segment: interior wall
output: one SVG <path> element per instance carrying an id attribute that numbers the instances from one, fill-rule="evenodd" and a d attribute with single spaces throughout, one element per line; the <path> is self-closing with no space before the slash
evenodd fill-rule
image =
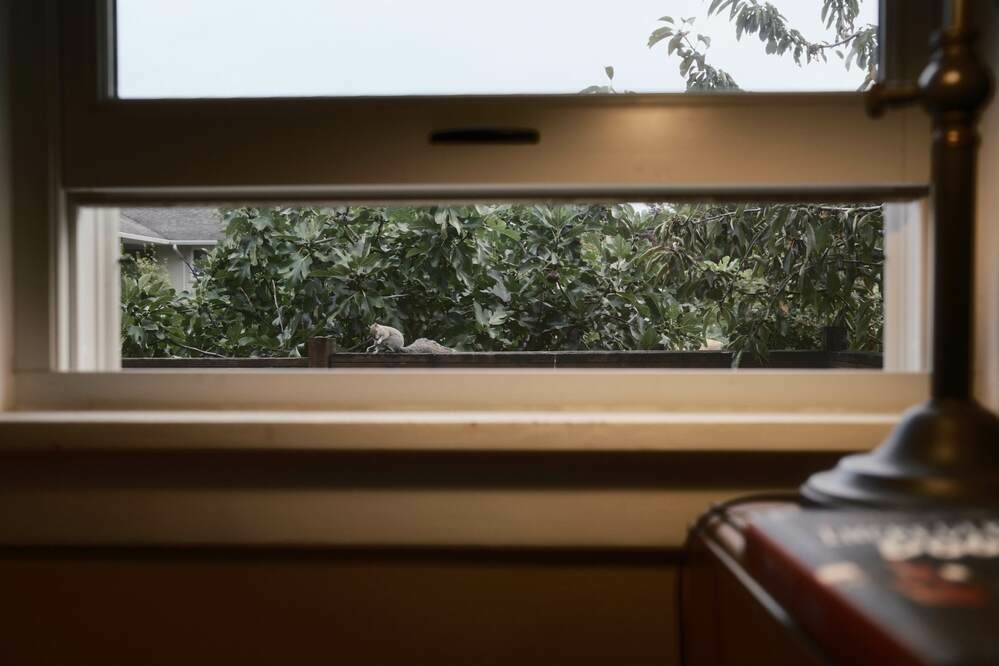
<path id="1" fill-rule="evenodd" d="M 366 665 L 591 665 L 666 666 L 676 663 L 675 568 L 664 556 L 614 554 L 609 560 L 572 553 L 511 555 L 381 554 L 344 555 L 309 553 L 276 557 L 228 554 L 215 558 L 201 554 L 189 556 L 104 556 L 64 558 L 36 556 L 0 560 L 0 662 L 25 666 L 78 663 L 156 666 L 170 664 L 256 665 L 328 663 Z"/>
<path id="2" fill-rule="evenodd" d="M 981 128 L 982 140 L 978 188 L 978 199 L 976 271 L 976 392 L 983 403 L 999 412 L 999 189 L 995 184 L 999 178 L 999 100 L 994 98 L 982 117 Z M 981 48 L 994 73 L 999 71 L 999 8 L 990 0 L 976 0 L 975 9 L 979 12 L 974 26 L 982 33 Z"/>
<path id="3" fill-rule="evenodd" d="M 676 595 L 678 549 L 565 543 L 562 547 L 520 546 L 501 540 L 512 510 L 520 521 L 531 519 L 536 539 L 549 540 L 567 528 L 539 496 L 572 493 L 577 511 L 604 503 L 608 511 L 587 513 L 593 526 L 612 531 L 645 512 L 643 498 L 670 487 L 679 498 L 730 494 L 735 485 L 756 492 L 797 485 L 812 472 L 830 467 L 839 454 L 679 453 L 608 457 L 577 452 L 570 455 L 348 454 L 282 452 L 238 459 L 218 452 L 0 452 L 0 577 L 0 664 L 38 665 L 57 664 L 305 664 L 320 661 L 339 664 L 624 665 L 677 664 Z M 437 506 L 434 530 L 464 530 L 461 504 L 478 494 L 534 492 L 541 510 L 528 517 L 511 500 L 477 516 L 486 545 L 430 549 L 418 543 L 402 548 L 395 542 L 363 549 L 323 545 L 320 540 L 287 541 L 294 530 L 244 545 L 220 548 L 218 528 L 169 542 L 181 514 L 201 512 L 209 523 L 225 522 L 248 535 L 276 517 L 252 498 L 274 499 L 297 488 L 309 498 L 281 517 L 292 526 L 303 520 L 340 524 L 347 521 L 388 524 L 417 520 L 403 498 L 451 492 L 452 507 Z M 51 545 L 101 543 L 103 524 L 131 530 L 136 523 L 144 523 L 167 541 L 138 547 L 126 538 L 97 547 Z M 335 500 L 337 490 L 395 492 L 396 500 L 362 516 Z M 67 525 L 70 520 L 83 531 L 67 541 L 66 532 L 40 541 L 15 536 L 21 526 Z M 680 531 L 688 519 L 668 505 L 656 509 L 662 531 Z M 211 491 L 214 502 L 194 507 L 184 497 Z M 623 487 L 634 492 L 613 506 Z M 18 490 L 37 489 L 35 501 Z M 49 494 L 57 504 L 36 500 Z M 136 488 L 149 491 L 136 500 Z"/>
<path id="4" fill-rule="evenodd" d="M 9 1 L 0 0 L 0 412 L 11 405 L 11 373 L 13 365 L 13 349 L 12 272 L 11 199 L 10 131 L 9 96 L 8 82 L 9 78 Z"/>

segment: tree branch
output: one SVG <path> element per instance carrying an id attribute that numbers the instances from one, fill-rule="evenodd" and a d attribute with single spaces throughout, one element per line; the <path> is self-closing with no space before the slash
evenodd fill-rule
<path id="1" fill-rule="evenodd" d="M 218 358 L 229 358 L 223 355 L 213 352 L 195 347 L 191 346 L 172 340 L 172 343 L 179 347 L 200 353 L 206 355 Z"/>

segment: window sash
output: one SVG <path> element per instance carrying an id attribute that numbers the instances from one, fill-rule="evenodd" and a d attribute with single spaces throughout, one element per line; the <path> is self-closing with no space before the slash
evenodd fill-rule
<path id="1" fill-rule="evenodd" d="M 63 147 L 62 185 L 72 192 L 104 192 L 130 188 L 214 188 L 219 197 L 232 188 L 310 188 L 316 197 L 339 188 L 374 187 L 389 197 L 395 189 L 419 186 L 432 198 L 436 190 L 458 187 L 548 188 L 554 195 L 580 188 L 657 188 L 674 198 L 692 190 L 752 190 L 762 194 L 805 187 L 841 191 L 878 187 L 923 186 L 928 182 L 928 151 L 906 149 L 912 135 L 927 145 L 927 123 L 919 111 L 870 120 L 865 113 L 862 96 L 856 93 L 695 95 L 688 94 L 467 97 L 332 98 L 209 100 L 118 100 L 113 97 L 113 43 L 111 22 L 112 0 L 57 1 L 61 12 Z M 535 145 L 432 145 L 428 137 L 435 131 L 481 127 L 537 129 L 541 140 Z"/>
<path id="2" fill-rule="evenodd" d="M 66 100 L 63 145 L 63 186 L 71 193 L 212 188 L 222 198 L 252 187 L 343 198 L 342 190 L 369 191 L 372 198 L 421 195 L 428 200 L 462 187 L 468 194 L 491 189 L 506 196 L 529 190 L 541 196 L 575 196 L 581 189 L 602 192 L 643 188 L 667 199 L 707 190 L 723 193 L 753 190 L 761 198 L 803 189 L 847 193 L 879 188 L 885 191 L 925 186 L 928 181 L 928 150 L 911 150 L 911 143 L 928 145 L 928 122 L 916 111 L 869 119 L 859 95 L 748 95 L 743 98 L 669 97 L 635 100 L 608 97 L 574 98 L 360 101 L 118 102 L 88 107 Z M 483 125 L 535 127 L 542 137 L 537 145 L 499 146 L 433 146 L 427 138 L 433 130 Z"/>

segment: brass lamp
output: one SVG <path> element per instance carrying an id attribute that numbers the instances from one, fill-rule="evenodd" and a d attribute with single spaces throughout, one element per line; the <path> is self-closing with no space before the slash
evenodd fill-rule
<path id="1" fill-rule="evenodd" d="M 967 0 L 952 0 L 946 5 L 944 27 L 933 38 L 934 51 L 916 86 L 893 88 L 878 84 L 867 95 L 868 110 L 878 116 L 888 107 L 920 102 L 933 119 L 932 196 L 934 215 L 934 271 L 932 343 L 932 390 L 929 402 L 908 412 L 884 443 L 869 454 L 847 456 L 833 469 L 813 475 L 800 489 L 804 498 L 813 504 L 898 508 L 955 505 L 999 506 L 999 418 L 972 398 L 974 211 L 979 113 L 991 96 L 993 86 L 990 71 L 975 51 Z"/>

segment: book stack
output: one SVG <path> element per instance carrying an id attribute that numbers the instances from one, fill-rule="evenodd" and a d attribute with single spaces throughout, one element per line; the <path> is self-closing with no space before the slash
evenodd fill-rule
<path id="1" fill-rule="evenodd" d="M 999 512 L 986 510 L 913 514 L 864 511 L 830 511 L 783 509 L 754 515 L 746 531 L 745 565 L 747 570 L 837 663 L 862 665 L 913 664 L 999 664 Z"/>

